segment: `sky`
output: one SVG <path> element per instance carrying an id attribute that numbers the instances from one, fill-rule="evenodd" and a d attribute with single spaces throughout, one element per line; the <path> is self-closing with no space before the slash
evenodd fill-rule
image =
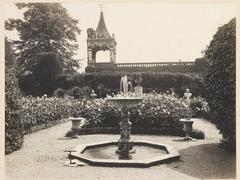
<path id="1" fill-rule="evenodd" d="M 193 61 L 197 58 L 202 57 L 202 52 L 211 41 L 218 28 L 231 20 L 236 14 L 235 4 L 226 3 L 141 3 L 102 3 L 106 26 L 110 34 L 114 33 L 117 44 L 116 49 L 117 54 L 116 59 L 116 63 L 149 62 L 168 62 L 179 61 Z M 87 28 L 92 28 L 96 29 L 100 15 L 100 8 L 99 3 L 61 3 L 68 11 L 71 17 L 79 20 L 78 26 L 81 30 L 81 34 L 77 37 L 79 48 L 76 53 L 76 58 L 82 59 L 82 67 L 79 71 L 83 71 L 87 64 Z M 5 4 L 5 19 L 12 18 L 22 18 L 22 11 L 18 10 L 14 4 Z M 97 62 L 109 62 L 109 51 L 97 52 Z M 17 32 L 6 32 L 6 36 L 12 39 L 17 39 Z"/>

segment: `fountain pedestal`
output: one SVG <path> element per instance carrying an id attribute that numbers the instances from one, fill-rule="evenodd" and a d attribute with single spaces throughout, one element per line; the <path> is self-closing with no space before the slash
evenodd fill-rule
<path id="1" fill-rule="evenodd" d="M 121 111 L 121 122 L 119 123 L 120 127 L 120 135 L 121 135 L 119 140 L 118 141 L 118 150 L 117 148 L 116 153 L 119 153 L 121 155 L 128 155 L 129 153 L 133 153 L 136 151 L 133 148 L 133 141 L 130 136 L 131 132 L 131 124 L 133 124 L 129 121 L 130 113 L 127 109 L 123 108 Z"/>
<path id="2" fill-rule="evenodd" d="M 118 96 L 116 97 L 111 97 L 107 99 L 107 101 L 116 107 L 121 108 L 121 122 L 119 123 L 120 127 L 120 138 L 118 141 L 118 148 L 116 151 L 116 153 L 120 154 L 122 159 L 127 159 L 132 158 L 128 155 L 135 152 L 133 145 L 134 143 L 130 136 L 131 132 L 131 123 L 129 120 L 130 114 L 129 109 L 134 106 L 140 103 L 144 99 L 137 97 Z"/>

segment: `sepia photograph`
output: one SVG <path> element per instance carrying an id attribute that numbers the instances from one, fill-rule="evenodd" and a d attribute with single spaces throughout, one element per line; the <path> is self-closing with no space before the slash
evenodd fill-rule
<path id="1" fill-rule="evenodd" d="M 32 1 L 20 2 L 2 2 L 4 28 L 2 33 L 5 77 L 4 94 L 5 99 L 2 105 L 5 116 L 3 121 L 4 143 L 4 155 L 5 167 L 3 179 L 50 179 L 115 180 L 204 179 L 237 179 L 237 163 L 236 92 L 237 5 L 233 2 L 226 2 L 188 1 L 184 2 L 162 1 L 145 2 L 121 1 L 116 2 L 98 1 L 86 2 L 80 1 L 66 2 L 36 2 Z"/>

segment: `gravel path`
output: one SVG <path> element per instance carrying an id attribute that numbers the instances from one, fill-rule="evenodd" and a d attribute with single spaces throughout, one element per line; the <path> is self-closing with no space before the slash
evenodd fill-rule
<path id="1" fill-rule="evenodd" d="M 106 140 L 117 140 L 120 135 L 87 135 L 81 136 L 77 139 L 68 139 L 64 137 L 65 133 L 71 128 L 71 122 L 66 122 L 47 129 L 42 130 L 31 134 L 25 135 L 23 148 L 9 155 L 5 156 L 6 174 L 6 179 L 83 179 L 81 180 L 89 179 L 93 180 L 97 179 L 102 180 L 107 179 L 126 180 L 128 179 L 135 180 L 175 179 L 180 179 L 219 178 L 235 178 L 235 162 L 236 156 L 218 147 L 218 143 L 220 138 L 218 132 L 214 126 L 208 122 L 203 120 L 198 120 L 194 123 L 194 127 L 198 128 L 204 131 L 206 136 L 205 140 L 200 140 L 189 142 L 184 142 L 178 141 L 179 137 L 173 136 L 134 135 L 131 136 L 135 139 L 139 139 L 159 142 L 173 145 L 180 153 L 181 157 L 179 161 L 177 161 L 148 168 L 118 168 L 85 166 L 79 167 L 67 167 L 63 164 L 67 161 L 67 154 L 64 150 L 73 148 L 80 144 L 96 142 Z"/>

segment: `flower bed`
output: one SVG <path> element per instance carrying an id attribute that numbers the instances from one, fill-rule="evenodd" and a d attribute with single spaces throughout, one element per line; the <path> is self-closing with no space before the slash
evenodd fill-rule
<path id="1" fill-rule="evenodd" d="M 131 113 L 130 120 L 132 123 L 132 130 L 139 133 L 138 129 L 144 129 L 144 132 L 149 133 L 151 128 L 155 128 L 158 132 L 157 134 L 164 134 L 181 135 L 183 131 L 182 130 L 182 125 L 178 120 L 183 117 L 188 118 L 192 117 L 192 112 L 185 100 L 181 98 L 177 98 L 173 96 L 164 94 L 142 94 L 143 102 L 131 109 Z M 105 99 L 97 99 L 93 101 L 87 101 L 84 105 L 80 114 L 86 118 L 86 122 L 81 131 L 85 131 L 85 129 L 93 128 L 97 128 L 104 127 L 102 128 L 113 127 L 119 127 L 120 117 L 120 109 L 117 108 L 108 103 Z M 154 132 L 156 133 L 156 130 Z"/>
<path id="2" fill-rule="evenodd" d="M 23 122 L 25 134 L 40 129 L 48 127 L 57 123 L 58 122 L 62 122 L 61 119 L 67 118 L 71 115 L 73 107 L 74 106 L 78 106 L 79 102 L 81 101 L 77 101 L 70 97 L 60 98 L 54 97 L 48 98 L 44 96 L 42 97 L 37 97 L 27 96 L 29 97 L 24 97 L 21 99 L 21 103 L 22 111 L 21 113 L 23 117 L 22 122 Z"/>
<path id="3" fill-rule="evenodd" d="M 87 119 L 79 133 L 80 134 L 86 134 L 83 132 L 91 132 L 91 129 L 102 129 L 100 128 L 114 129 L 119 128 L 120 116 L 120 109 L 113 106 L 104 99 L 84 100 L 77 100 L 68 96 L 64 98 L 50 97 L 52 98 L 43 97 L 39 98 L 33 97 L 25 97 L 21 100 L 23 120 L 24 128 L 26 133 L 32 132 L 34 128 L 37 130 L 36 126 L 42 128 L 50 126 L 60 122 L 59 120 L 70 117 L 68 116 L 83 117 Z M 192 112 L 185 99 L 179 98 L 165 94 L 142 94 L 143 102 L 131 109 L 131 115 L 130 120 L 132 123 L 132 131 L 138 133 L 141 131 L 148 134 L 160 134 L 183 135 L 182 125 L 179 121 L 180 118 L 188 118 L 192 117 Z M 150 130 L 154 127 L 154 131 Z M 100 132 L 102 130 L 96 130 Z"/>

